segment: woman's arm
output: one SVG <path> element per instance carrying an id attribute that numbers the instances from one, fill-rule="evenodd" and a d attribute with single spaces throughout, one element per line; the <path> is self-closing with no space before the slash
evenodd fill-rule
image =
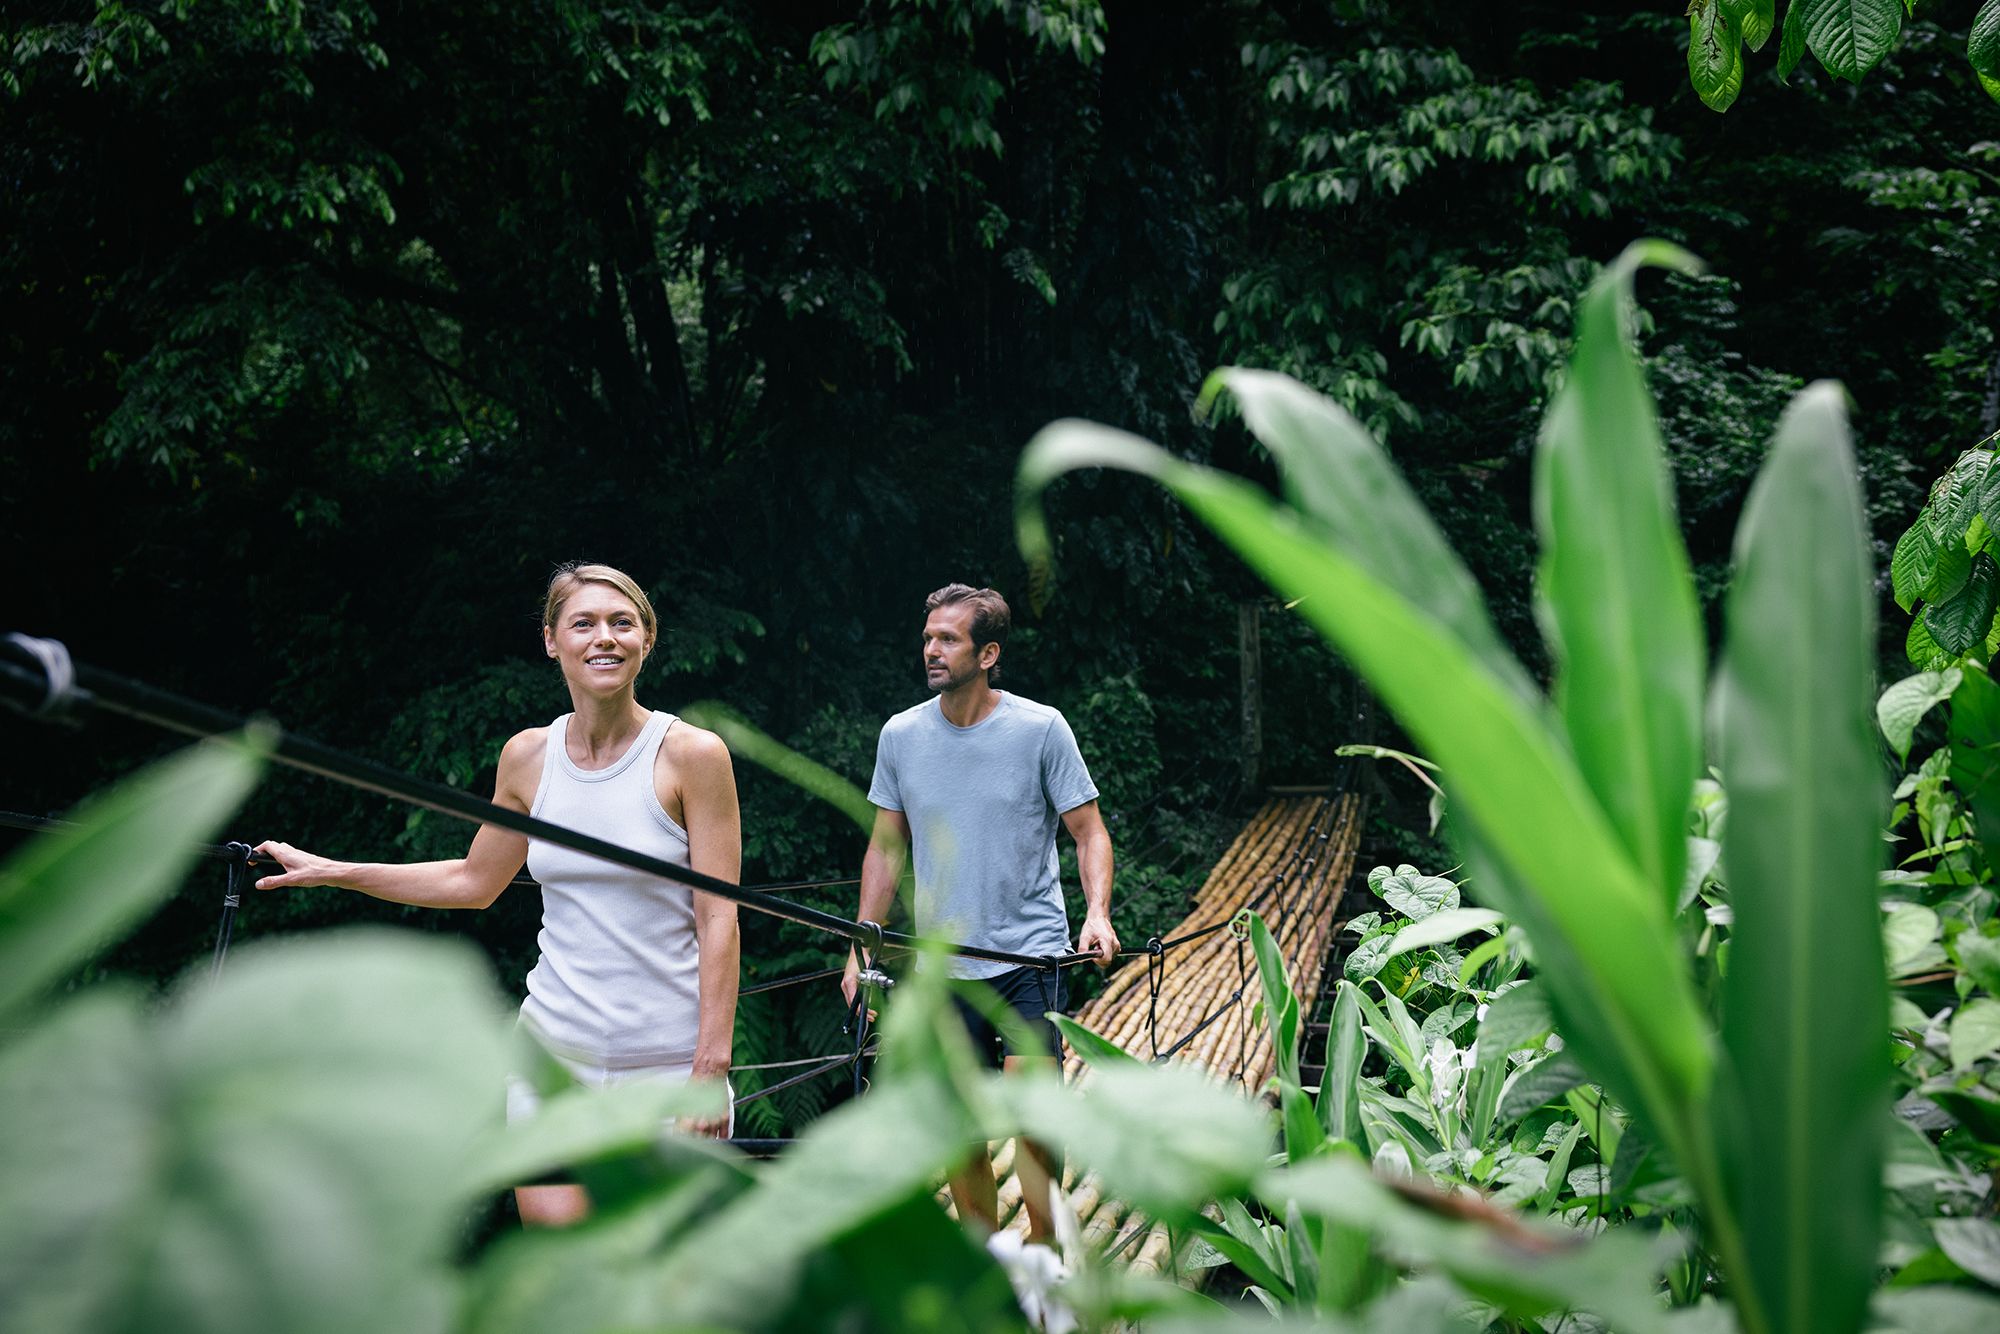
<path id="1" fill-rule="evenodd" d="M 276 859 L 285 870 L 256 880 L 256 889 L 325 885 L 354 890 L 388 901 L 435 908 L 485 908 L 495 901 L 525 862 L 529 843 L 525 836 L 489 826 L 480 826 L 465 857 L 460 859 L 406 864 L 341 862 L 306 852 L 274 839 L 259 844 L 256 851 Z M 506 744 L 500 757 L 494 803 L 527 814 L 538 783 L 547 740 L 545 727 L 520 732 Z"/>
<path id="2" fill-rule="evenodd" d="M 662 753 L 678 789 L 679 803 L 689 840 L 691 869 L 734 884 L 740 881 L 741 851 L 740 811 L 730 755 L 720 736 L 679 722 L 669 732 Z M 739 984 L 740 948 L 736 904 L 696 890 L 692 898 L 699 952 L 699 1016 L 693 1078 L 726 1079 L 733 1056 L 733 1034 Z M 698 1133 L 726 1134 L 727 1115 L 689 1127 Z"/>

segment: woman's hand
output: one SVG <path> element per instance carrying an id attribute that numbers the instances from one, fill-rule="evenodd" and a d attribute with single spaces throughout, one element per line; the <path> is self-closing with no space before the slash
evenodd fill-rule
<path id="1" fill-rule="evenodd" d="M 283 868 L 281 873 L 261 877 L 255 881 L 255 888 L 262 890 L 302 886 L 337 885 L 343 864 L 303 851 L 281 841 L 267 840 L 254 847 L 255 854 L 274 860 Z"/>

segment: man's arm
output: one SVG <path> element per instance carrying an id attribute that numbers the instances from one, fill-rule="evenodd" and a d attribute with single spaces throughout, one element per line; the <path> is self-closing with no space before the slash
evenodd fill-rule
<path id="1" fill-rule="evenodd" d="M 740 811 L 730 756 L 725 744 L 715 734 L 682 723 L 669 732 L 668 757 L 679 780 L 682 812 L 689 839 L 690 868 L 733 884 L 740 882 L 741 848 Z M 699 1017 L 692 1078 L 726 1081 L 733 1056 L 733 1032 L 739 992 L 740 948 L 737 904 L 697 890 L 692 895 L 699 954 Z M 725 1136 L 729 1115 L 689 1123 L 692 1132 Z"/>
<path id="2" fill-rule="evenodd" d="M 907 862 L 911 828 L 904 812 L 878 807 L 874 826 L 863 863 L 857 920 L 882 923 L 890 908 Z M 856 993 L 859 964 L 857 951 L 851 946 L 841 985 L 844 1000 L 851 1008 Z"/>
<path id="3" fill-rule="evenodd" d="M 1076 842 L 1079 873 L 1086 906 L 1085 921 L 1076 941 L 1078 953 L 1095 952 L 1101 964 L 1109 964 L 1119 951 L 1119 940 L 1109 916 L 1114 868 L 1113 846 L 1097 800 L 1092 800 L 1063 813 L 1062 820 Z"/>

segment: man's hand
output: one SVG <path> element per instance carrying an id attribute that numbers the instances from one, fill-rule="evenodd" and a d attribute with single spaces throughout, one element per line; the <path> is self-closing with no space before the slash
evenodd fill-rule
<path id="1" fill-rule="evenodd" d="M 1094 915 L 1087 916 L 1077 939 L 1077 953 L 1095 953 L 1100 966 L 1107 966 L 1115 959 L 1120 947 L 1119 938 L 1108 917 Z"/>

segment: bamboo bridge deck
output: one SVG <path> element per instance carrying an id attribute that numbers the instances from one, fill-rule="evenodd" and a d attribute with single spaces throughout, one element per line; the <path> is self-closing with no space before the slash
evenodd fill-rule
<path id="1" fill-rule="evenodd" d="M 1246 907 L 1258 912 L 1271 930 L 1303 1007 L 1309 1009 L 1320 988 L 1320 973 L 1356 856 L 1362 820 L 1362 799 L 1353 793 L 1276 794 L 1249 819 L 1197 891 L 1191 911 L 1163 940 L 1226 923 Z M 1247 1096 L 1259 1095 L 1275 1071 L 1268 1029 L 1252 1023 L 1253 1008 L 1261 995 L 1253 953 L 1225 927 L 1167 953 L 1153 1022 L 1149 1023 L 1148 958 L 1134 958 L 1114 974 L 1104 991 L 1080 1008 L 1074 1018 L 1142 1059 L 1167 1051 L 1211 1014 L 1214 1020 L 1168 1059 L 1206 1069 L 1217 1079 L 1241 1079 Z M 1130 1215 L 1123 1203 L 1106 1196 L 1092 1174 L 1076 1180 L 1073 1168 L 1065 1173 L 1064 1191 L 1088 1247 L 1130 1254 L 1131 1268 L 1159 1272 L 1168 1264 L 1171 1242 L 1164 1226 Z M 1011 1171 L 1013 1143 L 1009 1140 L 996 1155 L 1002 1226 L 1026 1231 L 1019 1179 Z M 1064 1069 L 1071 1080 L 1088 1083 L 1089 1068 L 1072 1053 Z M 1241 985 L 1241 1002 L 1215 1013 Z"/>

